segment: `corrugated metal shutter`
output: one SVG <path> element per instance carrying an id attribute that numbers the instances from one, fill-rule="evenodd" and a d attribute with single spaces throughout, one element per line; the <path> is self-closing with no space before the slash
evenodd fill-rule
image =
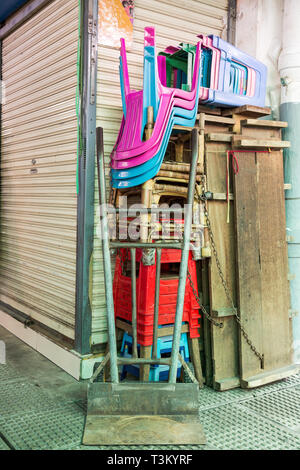
<path id="1" fill-rule="evenodd" d="M 76 106 L 78 23 L 78 0 L 56 1 L 52 2 L 3 40 L 3 78 L 6 88 L 6 102 L 2 108 L 1 187 L 1 236 L 0 259 L 0 300 L 69 338 L 74 339 L 75 311 L 76 237 L 77 198 L 76 193 L 77 130 Z"/>
<path id="2" fill-rule="evenodd" d="M 154 0 L 150 1 L 144 0 L 135 0 L 134 40 L 132 50 L 127 56 L 131 87 L 137 90 L 142 88 L 143 60 L 144 26 L 156 26 L 156 40 L 158 50 L 163 50 L 166 46 L 180 42 L 187 42 L 196 43 L 196 34 L 215 34 L 226 37 L 226 31 L 228 0 Z M 97 125 L 104 127 L 105 155 L 108 163 L 109 155 L 116 139 L 122 117 L 121 100 L 119 81 L 119 50 L 99 45 L 98 62 Z M 97 212 L 95 212 L 95 238 L 93 264 L 92 301 L 93 320 L 92 325 L 92 343 L 94 344 L 106 341 L 106 332 L 104 286 L 101 245 L 100 241 L 96 235 L 98 220 Z M 96 202 L 98 200 L 96 190 Z"/>

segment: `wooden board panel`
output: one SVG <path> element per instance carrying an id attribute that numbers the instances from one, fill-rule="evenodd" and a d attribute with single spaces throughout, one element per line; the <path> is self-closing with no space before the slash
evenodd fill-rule
<path id="1" fill-rule="evenodd" d="M 232 137 L 232 143 L 234 147 L 244 147 L 252 150 L 253 149 L 265 149 L 272 148 L 270 149 L 277 148 L 275 149 L 289 148 L 290 146 L 290 142 L 288 141 L 283 141 L 272 139 L 267 139 L 257 140 L 252 138 L 244 137 L 240 135 L 235 135 L 233 136 Z"/>
<path id="2" fill-rule="evenodd" d="M 260 264 L 259 235 L 260 231 L 258 213 L 257 166 L 254 152 L 240 154 L 239 161 L 239 171 L 238 175 L 234 177 L 235 216 L 236 226 L 237 250 L 237 285 L 239 312 L 245 327 L 247 333 L 253 342 L 258 351 L 262 351 L 262 333 L 261 329 L 262 321 L 262 301 Z M 254 375 L 255 371 L 260 370 L 260 361 L 253 353 L 244 339 L 240 334 L 240 340 L 241 372 L 242 376 L 249 375 Z"/>
<path id="3" fill-rule="evenodd" d="M 237 250 L 238 296 L 239 309 L 242 321 L 250 338 L 258 350 L 264 354 L 264 367 L 262 371 L 260 361 L 253 353 L 240 334 L 240 355 L 241 375 L 242 379 L 282 367 L 290 365 L 291 361 L 291 346 L 289 311 L 289 289 L 287 277 L 287 253 L 285 224 L 284 190 L 282 152 L 276 151 L 269 154 L 248 151 L 239 158 L 239 172 L 234 178 L 234 190 Z"/>
<path id="4" fill-rule="evenodd" d="M 265 357 L 265 369 L 268 370 L 285 366 L 291 364 L 291 345 L 289 311 L 290 305 L 290 298 L 288 278 L 288 262 L 286 238 L 285 211 L 283 167 L 283 157 L 281 151 L 272 152 L 270 156 L 262 153 L 257 153 L 258 175 L 258 191 L 260 235 L 260 248 L 262 283 L 262 297 L 264 342 L 263 346 Z"/>
<path id="5" fill-rule="evenodd" d="M 238 342 L 237 325 L 234 316 L 226 316 L 218 319 L 225 325 L 222 329 L 215 326 L 211 325 L 211 340 L 213 371 L 213 386 L 218 389 L 223 389 L 235 387 L 239 385 L 238 377 L 239 373 L 238 358 Z M 235 249 L 233 204 L 231 201 L 230 214 L 230 224 L 227 223 L 227 205 L 226 201 L 209 201 L 208 208 L 211 223 L 215 241 L 223 272 L 231 294 L 235 302 Z M 207 189 L 215 193 L 226 193 L 226 156 L 230 146 L 226 143 L 206 142 L 206 149 L 205 156 L 207 180 Z M 210 310 L 215 312 L 228 311 L 231 306 L 227 298 L 219 276 L 215 259 L 213 254 L 209 264 L 210 306 Z"/>
<path id="6" fill-rule="evenodd" d="M 231 382 L 227 380 L 239 377 L 238 354 L 238 342 L 237 325 L 234 316 L 228 316 L 215 319 L 223 322 L 223 329 L 211 324 L 212 360 L 213 358 L 213 386 L 219 390 L 221 382 L 228 381 L 228 384 L 233 383 L 238 387 L 238 381 Z M 235 247 L 233 223 L 227 224 L 226 220 L 227 214 L 227 202 L 215 201 L 209 202 L 209 214 L 215 241 L 217 248 L 221 266 L 229 289 L 230 294 L 235 302 Z M 210 307 L 211 311 L 220 311 L 231 307 L 226 295 L 219 276 L 215 259 L 213 254 L 209 266 L 210 294 Z M 233 204 L 231 201 L 230 220 L 233 221 Z"/>
<path id="7" fill-rule="evenodd" d="M 244 127 L 254 127 L 275 128 L 284 128 L 288 127 L 288 123 L 284 121 L 274 121 L 270 120 L 254 119 L 246 119 L 242 121 L 241 122 L 241 126 Z"/>
<path id="8" fill-rule="evenodd" d="M 205 381 L 206 385 L 211 387 L 213 384 L 213 372 L 212 355 L 211 336 L 211 332 L 210 323 L 204 314 L 202 315 L 203 321 L 203 343 L 204 353 L 205 375 Z M 209 267 L 208 269 L 209 259 L 205 259 L 200 262 L 201 269 L 201 273 L 198 285 L 199 285 L 202 293 L 203 304 L 205 308 L 209 310 L 209 300 L 210 296 L 209 289 Z"/>
<path id="9" fill-rule="evenodd" d="M 223 109 L 222 111 L 222 115 L 225 116 L 233 116 L 234 114 L 239 115 L 237 114 L 242 115 L 245 117 L 253 118 L 257 118 L 269 115 L 271 114 L 271 109 L 267 107 L 260 107 L 249 105 L 244 105 L 244 106 L 233 108 Z"/>
<path id="10" fill-rule="evenodd" d="M 224 133 L 222 133 L 210 132 L 206 134 L 205 137 L 207 141 L 216 142 L 226 142 L 231 143 L 232 139 L 232 134 Z"/>
<path id="11" fill-rule="evenodd" d="M 226 193 L 226 160 L 227 152 L 230 148 L 230 144 L 226 142 L 206 142 L 205 147 L 205 160 L 206 164 L 207 184 L 207 190 L 208 190 L 214 193 Z"/>
<path id="12" fill-rule="evenodd" d="M 206 114 L 205 115 L 205 122 L 216 123 L 217 123 L 229 126 L 227 125 L 230 125 L 231 126 L 235 124 L 235 122 L 233 118 L 230 118 L 222 116 L 217 116 Z"/>
<path id="13" fill-rule="evenodd" d="M 279 141 L 281 141 L 281 130 L 280 128 L 272 127 L 268 128 L 262 127 L 248 126 L 250 127 L 244 126 L 242 125 L 243 121 L 241 121 L 241 127 L 240 131 L 243 139 L 247 137 L 252 138 L 259 140 L 270 140 L 275 139 Z M 259 119 L 254 121 L 259 122 Z"/>

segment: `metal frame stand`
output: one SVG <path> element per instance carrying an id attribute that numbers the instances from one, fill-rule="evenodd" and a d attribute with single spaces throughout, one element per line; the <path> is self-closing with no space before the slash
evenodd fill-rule
<path id="1" fill-rule="evenodd" d="M 204 444 L 205 440 L 198 416 L 198 382 L 180 354 L 179 350 L 190 242 L 194 193 L 196 180 L 198 151 L 198 133 L 195 128 L 192 132 L 192 157 L 188 190 L 188 197 L 185 218 L 183 241 L 149 243 L 109 241 L 108 222 L 108 214 L 106 204 L 106 193 L 103 144 L 103 128 L 97 128 L 97 158 L 99 193 L 99 199 L 101 206 L 101 225 L 108 327 L 109 352 L 92 377 L 88 392 L 88 410 L 83 443 L 88 445 L 173 444 Z M 157 257 L 153 342 L 153 352 L 151 358 L 139 358 L 137 354 L 136 282 L 136 274 L 135 261 L 137 248 L 155 249 Z M 132 309 L 133 353 L 131 358 L 118 358 L 117 350 L 110 253 L 110 248 L 129 248 L 131 252 Z M 158 331 L 159 288 L 161 248 L 181 249 L 182 253 L 180 268 L 172 351 L 171 357 L 158 359 L 156 355 Z M 170 366 L 169 379 L 168 383 L 135 382 L 119 384 L 119 374 L 118 367 L 125 364 L 137 364 L 141 365 L 162 364 Z M 177 367 L 178 358 L 193 381 L 188 384 L 176 383 Z M 109 360 L 111 383 L 93 382 Z"/>

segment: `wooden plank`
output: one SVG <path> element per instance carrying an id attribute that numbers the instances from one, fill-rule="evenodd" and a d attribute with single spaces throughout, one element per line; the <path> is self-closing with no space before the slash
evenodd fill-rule
<path id="1" fill-rule="evenodd" d="M 239 172 L 234 178 L 234 191 L 236 227 L 238 288 L 238 301 L 241 320 L 251 340 L 259 352 L 264 355 L 264 367 L 262 371 L 259 359 L 255 356 L 240 333 L 240 354 L 241 376 L 242 380 L 262 373 L 291 365 L 291 332 L 289 314 L 289 289 L 287 277 L 288 267 L 285 225 L 285 213 L 282 151 L 273 152 L 267 155 L 263 153 L 248 151 L 239 161 Z"/>
<path id="2" fill-rule="evenodd" d="M 262 127 L 244 126 L 240 126 L 240 130 L 238 128 L 236 134 L 238 134 L 242 136 L 242 138 L 248 140 L 248 139 L 263 140 L 275 140 L 279 141 L 283 140 L 281 135 L 282 129 L 279 127 Z M 241 122 L 242 124 L 242 119 Z"/>
<path id="3" fill-rule="evenodd" d="M 205 136 L 208 134 L 217 134 L 226 135 L 230 133 L 233 133 L 233 126 L 231 125 L 227 125 L 219 123 L 213 122 L 206 122 L 205 126 L 205 130 L 204 132 Z"/>
<path id="4" fill-rule="evenodd" d="M 241 147 L 246 148 L 246 147 L 251 149 L 262 148 L 266 149 L 271 148 L 281 149 L 282 148 L 289 148 L 291 145 L 289 141 L 273 140 L 272 139 L 266 140 L 259 140 L 247 138 L 242 138 L 244 137 L 239 135 L 236 135 L 232 136 L 232 142 L 235 147 Z"/>
<path id="5" fill-rule="evenodd" d="M 235 123 L 234 119 L 225 117 L 223 116 L 217 116 L 205 114 L 205 122 L 209 122 L 222 124 L 227 125 L 234 125 Z"/>
<path id="6" fill-rule="evenodd" d="M 215 384 L 215 389 L 219 391 L 224 391 L 240 387 L 240 379 L 237 375 L 237 377 L 232 377 L 216 381 Z"/>
<path id="7" fill-rule="evenodd" d="M 235 315 L 235 313 L 231 307 L 226 307 L 228 308 L 221 308 L 218 310 L 213 310 L 212 314 L 213 314 L 214 317 L 218 317 L 219 318 L 231 316 Z"/>
<path id="8" fill-rule="evenodd" d="M 211 327 L 209 321 L 203 313 L 203 342 L 204 346 L 205 368 L 205 381 L 206 385 L 212 387 L 213 385 L 213 369 L 212 358 L 211 335 Z M 209 312 L 209 298 L 210 294 L 209 289 L 209 277 L 208 270 L 209 272 L 208 263 L 211 262 L 204 258 L 201 262 L 201 277 L 200 275 L 201 283 L 201 287 L 203 303 Z"/>
<path id="9" fill-rule="evenodd" d="M 289 310 L 290 306 L 290 296 L 288 278 L 288 260 L 286 238 L 283 160 L 282 152 L 278 151 L 268 155 L 261 153 L 257 153 L 259 215 L 260 237 L 260 261 L 263 316 L 262 329 L 264 333 L 263 344 L 265 359 L 265 369 L 270 370 L 290 365 L 292 359 L 291 355 L 292 347 L 291 343 Z"/>
<path id="10" fill-rule="evenodd" d="M 225 116 L 231 116 L 235 114 L 241 114 L 246 117 L 253 118 L 251 117 L 256 118 L 269 115 L 271 114 L 271 108 L 267 107 L 260 107 L 249 105 L 244 105 L 244 106 L 232 108 L 223 109 L 222 111 L 222 115 Z"/>
<path id="11" fill-rule="evenodd" d="M 232 134 L 224 133 L 207 133 L 205 136 L 206 141 L 210 141 L 227 142 L 231 142 L 232 140 Z"/>
<path id="12" fill-rule="evenodd" d="M 186 132 L 191 132 L 194 128 L 198 129 L 198 126 L 196 125 L 193 127 L 187 127 L 178 125 L 174 125 L 173 128 L 173 130 L 182 130 Z"/>
<path id="13" fill-rule="evenodd" d="M 221 108 L 211 108 L 207 106 L 203 105 L 199 105 L 198 108 L 198 112 L 202 112 L 208 114 L 215 115 L 219 115 L 219 117 L 222 113 L 222 112 Z"/>
<path id="14" fill-rule="evenodd" d="M 223 325 L 225 326 L 221 329 L 210 324 L 211 336 L 211 345 L 213 369 L 213 386 L 218 389 L 218 382 L 227 379 L 239 376 L 238 353 L 238 343 L 237 326 L 235 318 L 231 316 L 222 318 Z M 226 201 L 214 201 L 208 201 L 208 209 L 213 233 L 222 268 L 228 285 L 229 291 L 235 301 L 235 248 L 234 233 L 233 202 L 230 203 L 230 224 L 227 223 L 227 205 Z M 205 160 L 207 177 L 207 188 L 214 193 L 221 193 L 226 194 L 226 155 L 231 146 L 227 143 L 215 142 L 206 142 Z M 218 273 L 216 262 L 213 255 L 208 264 L 209 290 L 209 295 L 210 313 L 232 307 L 228 301 Z M 231 389 L 231 384 L 227 386 Z"/>
<path id="15" fill-rule="evenodd" d="M 259 240 L 259 221 L 257 217 L 258 207 L 257 170 L 255 152 L 243 153 L 243 157 L 239 159 L 239 173 L 234 177 L 235 219 L 236 238 L 237 248 L 236 252 L 237 258 L 237 296 L 239 313 L 247 333 L 253 342 L 257 350 L 261 352 L 263 343 L 261 327 L 262 321 L 262 303 L 260 261 Z M 260 361 L 254 354 L 240 332 L 240 352 L 239 350 L 241 373 L 243 377 L 245 374 L 252 375 L 260 369 Z"/>
<path id="16" fill-rule="evenodd" d="M 223 328 L 211 325 L 212 356 L 214 369 L 213 372 L 213 379 L 214 387 L 218 388 L 217 382 L 227 379 L 239 376 L 238 351 L 238 343 L 237 326 L 235 317 L 222 317 Z M 230 294 L 235 302 L 235 263 L 233 217 L 233 203 L 231 203 L 230 214 L 231 223 L 227 224 L 226 220 L 227 216 L 227 204 L 220 201 L 209 201 L 209 212 L 212 229 L 223 273 L 227 283 Z M 217 311 L 231 307 L 226 295 L 218 273 L 215 257 L 212 256 L 209 266 L 210 302 L 210 312 Z"/>
<path id="17" fill-rule="evenodd" d="M 140 364 L 140 375 L 139 380 L 142 382 L 147 382 L 149 381 L 150 367 L 151 366 L 147 364 L 145 365 Z M 151 357 L 151 346 L 141 346 L 140 349 L 140 353 L 142 358 L 146 359 L 150 359 Z"/>
<path id="18" fill-rule="evenodd" d="M 241 380 L 241 384 L 242 388 L 248 388 L 248 389 L 265 385 L 291 376 L 297 374 L 300 370 L 300 364 L 292 364 L 292 365 L 285 367 L 277 369 L 273 369 L 272 371 L 263 372 L 255 376 L 249 377 Z"/>
<path id="19" fill-rule="evenodd" d="M 284 128 L 288 127 L 288 123 L 283 121 L 276 121 L 257 119 L 246 119 L 241 121 L 241 126 L 244 127 L 254 127 L 277 128 Z"/>
<path id="20" fill-rule="evenodd" d="M 164 179 L 164 177 L 167 177 L 168 179 L 172 178 L 173 181 L 186 182 L 190 181 L 189 180 L 189 175 L 188 173 L 184 173 L 176 172 L 169 170 L 159 170 L 156 177 L 158 178 L 161 177 L 160 179 Z M 201 182 L 201 176 L 199 175 L 196 176 L 196 181 L 199 182 Z"/>
<path id="21" fill-rule="evenodd" d="M 227 152 L 231 147 L 225 142 L 206 142 L 205 149 L 206 175 L 207 173 L 207 186 L 208 190 L 215 194 L 226 194 L 227 190 L 226 185 L 226 164 Z"/>
<path id="22" fill-rule="evenodd" d="M 188 163 L 183 163 L 170 162 L 166 163 L 162 163 L 161 168 L 163 170 L 173 171 L 180 172 L 184 172 L 188 174 L 190 173 L 190 164 Z M 201 172 L 200 171 L 201 167 L 198 163 L 197 168 L 197 173 Z"/>
<path id="23" fill-rule="evenodd" d="M 197 380 L 199 383 L 199 388 L 203 388 L 204 379 L 203 377 L 201 361 L 200 356 L 199 342 L 198 338 L 189 338 L 188 340 L 190 353 L 192 362 L 194 366 L 195 372 L 195 376 Z"/>
<path id="24" fill-rule="evenodd" d="M 212 199 L 215 200 L 221 200 L 226 201 L 227 199 L 227 194 L 225 193 L 213 193 L 212 195 Z M 229 200 L 233 200 L 233 194 L 231 193 L 229 193 Z"/>

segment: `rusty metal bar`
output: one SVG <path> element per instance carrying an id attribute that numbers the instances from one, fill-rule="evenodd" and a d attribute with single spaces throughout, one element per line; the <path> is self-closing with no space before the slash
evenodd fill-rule
<path id="1" fill-rule="evenodd" d="M 133 358 L 137 358 L 138 357 L 137 346 L 137 317 L 136 294 L 136 248 L 132 248 L 130 249 L 131 257 L 131 284 L 132 306 L 132 331 L 133 337 L 132 350 L 132 354 Z"/>
<path id="2" fill-rule="evenodd" d="M 133 364 L 137 364 L 141 365 L 148 364 L 169 365 L 170 367 L 171 362 L 171 358 L 154 359 L 152 358 L 146 359 L 148 358 L 127 358 L 119 357 L 118 360 L 118 364 L 120 365 Z"/>
<path id="3" fill-rule="evenodd" d="M 97 146 L 97 163 L 98 177 L 99 199 L 99 203 L 101 204 L 102 214 L 100 214 L 100 218 L 102 239 L 102 248 L 104 267 L 105 292 L 107 311 L 108 331 L 108 335 L 110 358 L 111 379 L 113 383 L 119 383 L 119 376 L 117 364 L 117 349 L 115 323 L 113 293 L 113 285 L 110 254 L 109 245 L 108 219 L 107 215 L 106 192 L 105 175 L 104 158 L 103 129 L 99 126 L 96 130 Z"/>
<path id="4" fill-rule="evenodd" d="M 111 242 L 110 245 L 111 248 L 142 248 L 155 249 L 159 248 L 163 249 L 167 248 L 168 249 L 182 249 L 183 247 L 183 243 L 181 242 L 162 242 L 158 244 L 156 244 L 148 242 L 143 243 L 141 242 Z"/>
<path id="5" fill-rule="evenodd" d="M 155 295 L 154 314 L 153 337 L 152 358 L 157 359 L 157 348 L 158 334 L 159 312 L 159 306 L 160 284 L 161 262 L 161 249 L 157 249 L 156 252 L 156 270 L 155 291 Z"/>
<path id="6" fill-rule="evenodd" d="M 184 300 L 186 284 L 188 261 L 190 246 L 190 241 L 192 221 L 193 205 L 195 189 L 195 185 L 198 154 L 198 131 L 193 128 L 192 135 L 192 155 L 190 177 L 188 188 L 188 197 L 184 223 L 184 233 L 183 246 L 181 258 L 177 296 L 176 310 L 174 330 L 171 359 L 171 366 L 169 376 L 169 383 L 176 383 L 178 357 L 180 342 L 182 320 L 183 314 Z"/>

